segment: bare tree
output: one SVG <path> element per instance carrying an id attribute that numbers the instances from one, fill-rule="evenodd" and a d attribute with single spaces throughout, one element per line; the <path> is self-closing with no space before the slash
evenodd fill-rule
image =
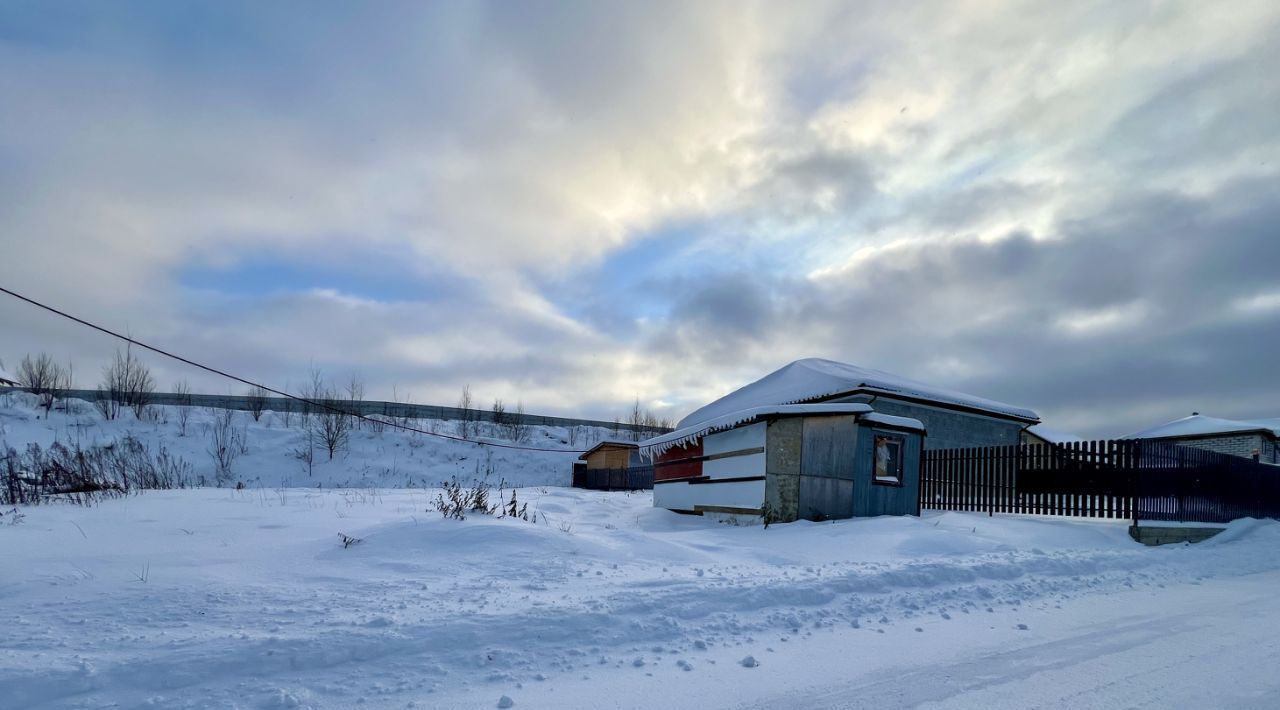
<path id="1" fill-rule="evenodd" d="M 104 368 L 103 381 L 98 388 L 98 399 L 96 404 L 106 419 L 114 419 L 118 417 L 123 406 L 133 409 L 136 418 L 141 420 L 152 401 L 155 389 L 154 380 L 148 367 L 127 347 L 123 353 L 117 350 L 111 364 Z"/>
<path id="2" fill-rule="evenodd" d="M 401 400 L 397 387 L 393 385 L 392 400 L 395 406 L 388 414 L 392 412 L 399 412 L 399 415 L 391 415 L 392 422 L 403 428 L 409 426 L 412 401 L 412 397 L 410 393 L 406 393 L 405 397 Z"/>
<path id="3" fill-rule="evenodd" d="M 117 349 L 112 363 L 104 369 L 104 385 L 99 388 L 106 389 L 117 403 L 114 412 L 118 417 L 120 406 L 131 408 L 137 419 L 141 420 L 152 400 L 155 389 L 154 380 L 148 367 L 134 354 L 130 346 L 122 353 Z"/>
<path id="4" fill-rule="evenodd" d="M 173 388 L 175 397 L 177 419 L 180 426 L 180 436 L 186 436 L 188 423 L 190 418 L 193 401 L 189 384 L 184 380 L 176 383 Z"/>
<path id="5" fill-rule="evenodd" d="M 640 428 L 643 422 L 643 416 L 638 396 L 635 400 L 627 423 L 631 425 L 630 437 L 637 442 L 641 439 L 641 432 Z"/>
<path id="6" fill-rule="evenodd" d="M 34 358 L 27 354 L 20 363 L 16 376 L 20 384 L 33 394 L 38 395 L 40 406 L 44 408 L 46 419 L 56 400 L 63 392 L 71 387 L 72 369 L 70 363 L 64 368 L 49 355 L 42 352 Z"/>
<path id="7" fill-rule="evenodd" d="M 244 432 L 236 427 L 234 423 L 235 410 L 221 408 L 209 408 L 213 418 L 210 430 L 210 444 L 208 452 L 215 464 L 216 478 L 219 483 L 225 483 L 231 480 L 233 464 L 245 450 Z"/>
<path id="8" fill-rule="evenodd" d="M 310 380 L 304 393 L 305 398 L 321 406 L 307 406 L 311 413 L 306 419 L 309 437 L 313 436 L 323 443 L 328 452 L 330 461 L 334 458 L 335 452 L 347 444 L 353 419 L 342 407 L 343 402 L 336 388 L 327 382 L 320 370 L 313 367 L 309 376 Z"/>
<path id="9" fill-rule="evenodd" d="M 459 435 L 464 439 L 468 439 L 475 434 L 474 415 L 472 408 L 473 401 L 470 386 L 465 384 L 458 405 L 460 411 L 460 420 Z"/>
<path id="10" fill-rule="evenodd" d="M 246 393 L 246 403 L 249 411 L 255 422 L 259 421 L 266 408 L 268 396 L 267 390 L 260 386 L 254 386 Z"/>
<path id="11" fill-rule="evenodd" d="M 288 429 L 291 425 L 293 406 L 293 399 L 286 398 L 279 404 L 284 410 L 276 413 L 282 415 L 282 421 L 284 428 Z M 286 380 L 284 392 L 291 392 L 289 382 Z"/>
<path id="12" fill-rule="evenodd" d="M 526 422 L 524 409 L 522 401 L 518 400 L 515 412 L 507 417 L 508 420 L 506 425 L 508 438 L 513 442 L 520 443 L 527 440 L 529 428 Z"/>
<path id="13" fill-rule="evenodd" d="M 508 415 L 502 400 L 496 398 L 493 403 L 491 410 L 492 417 L 493 433 L 494 436 L 506 435 L 506 428 L 508 424 Z"/>
<path id="14" fill-rule="evenodd" d="M 350 404 L 350 415 L 360 414 L 365 392 L 365 387 L 363 377 L 358 373 L 353 372 L 350 376 L 346 385 L 346 393 L 348 401 Z M 361 420 L 352 415 L 351 428 L 358 427 Z"/>

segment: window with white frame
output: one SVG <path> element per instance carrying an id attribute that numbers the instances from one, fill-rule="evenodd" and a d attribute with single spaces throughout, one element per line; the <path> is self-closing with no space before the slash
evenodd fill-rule
<path id="1" fill-rule="evenodd" d="M 902 435 L 880 432 L 875 432 L 873 436 L 873 482 L 880 484 L 895 485 L 902 485 L 903 457 L 905 440 Z"/>

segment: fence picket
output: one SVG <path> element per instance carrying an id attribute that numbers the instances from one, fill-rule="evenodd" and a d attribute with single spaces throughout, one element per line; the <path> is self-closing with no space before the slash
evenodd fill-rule
<path id="1" fill-rule="evenodd" d="M 1117 520 L 1183 520 L 1193 522 L 1226 522 L 1243 516 L 1280 517 L 1280 468 L 1238 457 L 1159 442 L 1127 440 L 1099 440 L 1046 446 L 1019 444 L 961 449 L 930 450 L 923 453 L 920 508 L 977 512 L 1090 517 Z M 623 485 L 629 488 L 638 484 L 629 477 Z"/>

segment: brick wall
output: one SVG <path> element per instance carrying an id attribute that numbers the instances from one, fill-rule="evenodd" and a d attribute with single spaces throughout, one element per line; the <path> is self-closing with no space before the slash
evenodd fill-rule
<path id="1" fill-rule="evenodd" d="M 1255 450 L 1260 451 L 1262 461 L 1269 463 L 1276 463 L 1277 451 L 1275 444 L 1258 433 L 1249 434 L 1209 436 L 1198 438 L 1176 439 L 1166 440 L 1179 445 L 1213 451 L 1246 458 L 1251 458 Z"/>

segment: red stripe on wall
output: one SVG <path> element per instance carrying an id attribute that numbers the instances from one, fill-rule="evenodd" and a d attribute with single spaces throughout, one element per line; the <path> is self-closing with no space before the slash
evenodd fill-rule
<path id="1" fill-rule="evenodd" d="M 655 481 L 697 477 L 702 475 L 702 460 L 682 461 L 680 460 L 703 456 L 702 440 L 700 438 L 695 444 L 669 449 L 655 458 Z"/>

